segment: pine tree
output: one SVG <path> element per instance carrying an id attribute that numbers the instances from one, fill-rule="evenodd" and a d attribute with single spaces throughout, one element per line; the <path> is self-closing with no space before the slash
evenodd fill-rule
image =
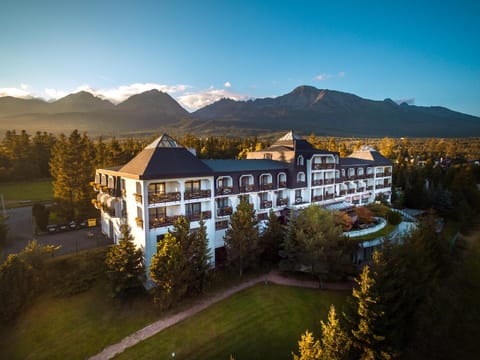
<path id="1" fill-rule="evenodd" d="M 119 240 L 119 244 L 111 247 L 107 253 L 105 261 L 107 268 L 107 275 L 109 279 L 112 292 L 114 296 L 124 296 L 136 289 L 140 288 L 145 278 L 145 270 L 143 264 L 143 254 L 141 249 L 137 249 L 133 241 L 129 226 L 124 221 L 121 227 L 121 236 Z"/>
<path id="2" fill-rule="evenodd" d="M 272 210 L 270 210 L 269 217 L 267 221 L 267 226 L 263 232 L 260 237 L 260 254 L 262 259 L 271 262 L 277 262 L 279 258 L 280 243 L 282 243 L 285 232 L 285 228 L 280 222 L 278 218 Z"/>
<path id="3" fill-rule="evenodd" d="M 299 349 L 299 355 L 293 354 L 293 360 L 313 360 L 322 359 L 322 349 L 320 343 L 320 341 L 315 339 L 312 333 L 307 330 L 304 335 L 302 333 L 301 339 L 298 343 Z"/>
<path id="4" fill-rule="evenodd" d="M 254 264 L 257 259 L 259 235 L 258 228 L 258 223 L 253 206 L 249 204 L 248 199 L 242 197 L 236 210 L 231 216 L 230 221 L 230 225 L 225 234 L 225 247 L 227 251 L 228 260 L 233 264 L 238 265 L 240 277 L 242 276 L 245 268 Z"/>
<path id="5" fill-rule="evenodd" d="M 180 299 L 187 293 L 188 287 L 188 283 L 185 278 L 187 275 L 184 270 L 188 262 L 184 255 L 181 243 L 177 240 L 173 234 L 169 232 L 165 236 L 157 245 L 157 253 L 153 255 L 149 271 L 151 278 L 157 286 L 154 289 L 154 301 L 163 308 L 168 308 L 172 306 L 176 300 Z"/>
<path id="6" fill-rule="evenodd" d="M 381 359 L 391 359 L 391 354 L 384 347 L 385 336 L 376 333 L 379 327 L 378 322 L 384 314 L 380 309 L 379 302 L 375 287 L 375 280 L 370 275 L 370 270 L 368 266 L 365 266 L 357 282 L 360 287 L 352 289 L 352 294 L 356 301 L 358 321 L 356 327 L 351 331 L 352 335 L 352 344 L 357 354 L 356 358 L 368 360 Z"/>
<path id="7" fill-rule="evenodd" d="M 205 222 L 201 219 L 199 223 L 200 226 L 197 232 L 192 234 L 194 238 L 193 241 L 194 246 L 193 251 L 193 255 L 190 264 L 194 274 L 193 281 L 191 288 L 194 292 L 198 293 L 202 292 L 207 281 L 211 267 L 210 262 L 211 258 Z"/>
<path id="8" fill-rule="evenodd" d="M 329 360 L 341 360 L 348 359 L 351 343 L 342 327 L 336 314 L 335 307 L 331 305 L 328 316 L 328 321 L 325 323 L 321 320 L 322 332 L 321 344 L 322 354 L 322 359 Z"/>

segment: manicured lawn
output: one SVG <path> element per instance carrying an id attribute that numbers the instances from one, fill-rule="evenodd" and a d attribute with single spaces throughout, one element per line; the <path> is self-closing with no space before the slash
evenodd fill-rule
<path id="1" fill-rule="evenodd" d="M 121 304 L 109 298 L 105 289 L 105 283 L 99 282 L 95 287 L 86 292 L 74 296 L 63 298 L 56 298 L 50 295 L 45 295 L 36 300 L 34 304 L 26 310 L 14 324 L 4 328 L 0 332 L 0 358 L 5 359 L 83 359 L 100 351 L 104 347 L 119 340 L 142 327 L 154 321 L 158 316 L 152 309 L 150 299 L 138 300 L 132 303 Z"/>
<path id="2" fill-rule="evenodd" d="M 297 349 L 297 343 L 302 333 L 308 328 L 318 336 L 320 329 L 320 320 L 325 319 L 331 303 L 340 307 L 349 292 L 334 292 L 273 285 L 260 284 L 235 295 L 176 325 L 142 342 L 119 355 L 117 359 L 170 359 L 174 351 L 176 359 L 228 359 L 231 353 L 236 360 L 249 359 L 292 359 L 291 352 Z"/>
<path id="3" fill-rule="evenodd" d="M 0 183 L 0 194 L 3 194 L 6 206 L 11 207 L 19 206 L 32 203 L 36 201 L 46 201 L 53 200 L 52 183 L 51 178 L 46 180 L 43 180 L 27 182 L 5 183 Z"/>

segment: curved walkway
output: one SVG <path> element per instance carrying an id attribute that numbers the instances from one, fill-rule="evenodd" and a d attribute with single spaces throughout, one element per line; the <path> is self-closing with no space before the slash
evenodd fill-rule
<path id="1" fill-rule="evenodd" d="M 305 281 L 284 277 L 278 271 L 273 271 L 266 275 L 262 275 L 233 287 L 226 290 L 212 297 L 203 300 L 190 308 L 157 321 L 145 327 L 126 337 L 118 343 L 108 346 L 101 352 L 91 357 L 90 360 L 104 360 L 111 359 L 118 354 L 129 348 L 169 327 L 178 323 L 204 310 L 214 304 L 227 298 L 236 293 L 262 282 L 266 284 L 270 282 L 281 285 L 296 286 L 310 288 L 320 288 L 319 283 L 315 281 Z M 345 283 L 323 283 L 321 288 L 335 290 L 350 290 L 353 286 L 353 282 L 347 282 Z"/>

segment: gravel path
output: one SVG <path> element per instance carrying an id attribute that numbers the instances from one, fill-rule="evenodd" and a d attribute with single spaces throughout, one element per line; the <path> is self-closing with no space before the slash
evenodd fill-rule
<path id="1" fill-rule="evenodd" d="M 104 360 L 111 359 L 118 354 L 129 348 L 169 327 L 178 323 L 204 310 L 214 304 L 227 298 L 236 293 L 262 282 L 266 284 L 269 282 L 282 285 L 295 286 L 310 288 L 319 288 L 319 283 L 314 281 L 305 281 L 284 277 L 278 272 L 274 271 L 266 275 L 262 275 L 238 285 L 214 296 L 201 301 L 197 304 L 190 308 L 157 321 L 141 329 L 117 343 L 107 347 L 101 352 L 89 359 L 92 360 Z M 321 289 L 342 290 L 350 290 L 353 286 L 353 282 L 345 283 L 324 283 Z"/>

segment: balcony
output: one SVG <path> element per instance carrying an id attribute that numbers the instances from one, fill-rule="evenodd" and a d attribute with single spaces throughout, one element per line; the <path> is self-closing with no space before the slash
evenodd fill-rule
<path id="1" fill-rule="evenodd" d="M 385 171 L 384 173 L 384 176 L 392 176 L 392 172 L 388 170 L 389 171 Z"/>
<path id="2" fill-rule="evenodd" d="M 334 169 L 335 165 L 334 163 L 313 163 L 312 166 L 312 170 L 319 170 L 330 169 Z"/>
<path id="3" fill-rule="evenodd" d="M 264 200 L 260 202 L 260 208 L 263 209 L 267 209 L 272 207 L 272 201 L 266 200 Z"/>
<path id="4" fill-rule="evenodd" d="M 302 187 L 306 187 L 306 181 L 297 181 L 297 186 Z"/>
<path id="5" fill-rule="evenodd" d="M 178 217 L 179 219 L 180 215 L 175 215 L 173 216 L 162 216 L 158 218 L 151 219 L 151 221 L 149 225 L 151 230 L 152 229 L 167 226 L 173 225 L 177 219 Z"/>
<path id="6" fill-rule="evenodd" d="M 286 186 L 286 181 L 280 181 L 279 184 L 280 189 L 281 188 L 285 188 Z"/>
<path id="7" fill-rule="evenodd" d="M 313 202 L 316 202 L 323 201 L 323 196 L 321 195 L 315 195 L 317 196 L 313 196 Z"/>
<path id="8" fill-rule="evenodd" d="M 384 177 L 384 172 L 377 172 L 376 175 L 376 177 Z"/>
<path id="9" fill-rule="evenodd" d="M 340 190 L 339 195 L 342 196 L 346 195 L 347 194 L 347 190 Z"/>
<path id="10" fill-rule="evenodd" d="M 258 215 L 257 213 L 257 219 L 260 221 L 269 219 L 268 218 L 268 213 L 259 213 Z"/>
<path id="11" fill-rule="evenodd" d="M 252 184 L 247 184 L 249 185 L 244 185 L 240 186 L 240 192 L 246 193 L 247 192 L 252 192 L 254 189 L 254 185 Z"/>
<path id="12" fill-rule="evenodd" d="M 99 183 L 91 182 L 90 182 L 90 186 L 92 186 L 94 191 L 98 192 L 99 190 L 100 192 L 101 185 Z"/>
<path id="13" fill-rule="evenodd" d="M 325 200 L 333 199 L 335 195 L 333 194 L 325 194 L 324 199 L 325 197 Z"/>
<path id="14" fill-rule="evenodd" d="M 364 187 L 359 187 L 357 190 L 357 192 L 362 192 L 366 191 L 366 188 Z"/>
<path id="15" fill-rule="evenodd" d="M 373 173 L 368 173 L 370 174 L 366 174 L 366 178 L 373 178 L 374 177 Z"/>
<path id="16" fill-rule="evenodd" d="M 348 180 L 356 180 L 357 178 L 357 176 L 355 175 L 350 175 L 346 178 L 348 178 Z"/>
<path id="17" fill-rule="evenodd" d="M 334 179 L 332 178 L 330 179 L 325 179 L 324 182 L 325 185 L 330 185 L 334 183 Z"/>
<path id="18" fill-rule="evenodd" d="M 297 205 L 305 203 L 305 201 L 304 201 L 302 196 L 297 196 L 295 199 L 295 204 Z"/>
<path id="19" fill-rule="evenodd" d="M 273 187 L 273 183 L 263 183 L 265 184 L 261 184 L 260 187 L 263 190 L 271 190 Z"/>
<path id="20" fill-rule="evenodd" d="M 135 193 L 134 192 L 135 201 L 140 204 L 142 204 L 143 199 L 141 194 Z"/>
<path id="21" fill-rule="evenodd" d="M 312 186 L 319 186 L 323 185 L 323 180 L 321 179 L 314 179 L 312 183 Z"/>
<path id="22" fill-rule="evenodd" d="M 233 192 L 233 188 L 228 186 L 224 186 L 216 189 L 216 195 L 227 195 L 232 193 Z"/>
<path id="23" fill-rule="evenodd" d="M 229 228 L 228 227 L 228 221 L 226 220 L 222 221 L 217 221 L 215 224 L 215 230 L 220 230 Z"/>
<path id="24" fill-rule="evenodd" d="M 233 212 L 233 210 L 231 206 L 224 206 L 226 207 L 222 207 L 218 209 L 217 210 L 217 216 L 228 216 L 232 214 Z"/>
<path id="25" fill-rule="evenodd" d="M 187 200 L 196 199 L 207 198 L 211 197 L 211 191 L 209 190 L 200 190 L 196 191 L 185 191 L 184 194 L 184 199 Z"/>
<path id="26" fill-rule="evenodd" d="M 283 206 L 288 205 L 288 198 L 278 198 L 276 202 L 276 205 L 279 206 Z"/>
<path id="27" fill-rule="evenodd" d="M 348 194 L 352 194 L 356 191 L 355 190 L 353 187 L 352 189 L 348 189 L 347 192 Z"/>
<path id="28" fill-rule="evenodd" d="M 169 193 L 150 193 L 148 194 L 149 198 L 149 203 L 152 204 L 170 202 L 180 201 L 181 199 L 181 193 L 179 192 L 171 192 Z"/>
<path id="29" fill-rule="evenodd" d="M 211 211 L 203 211 L 200 213 L 190 214 L 186 216 L 190 222 L 194 221 L 198 221 L 201 219 L 210 219 L 211 217 Z"/>

